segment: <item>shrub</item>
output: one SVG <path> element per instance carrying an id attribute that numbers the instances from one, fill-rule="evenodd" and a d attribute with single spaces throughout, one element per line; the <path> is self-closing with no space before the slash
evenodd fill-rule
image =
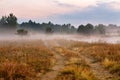
<path id="1" fill-rule="evenodd" d="M 35 76 L 34 68 L 33 70 L 31 67 L 24 63 L 20 63 L 7 61 L 7 62 L 2 63 L 0 66 L 0 77 L 4 78 L 6 80 L 10 80 L 21 79 L 25 79 Z"/>
<path id="2" fill-rule="evenodd" d="M 29 32 L 23 29 L 19 29 L 18 31 L 17 29 L 17 34 L 20 35 L 27 35 L 28 33 Z"/>

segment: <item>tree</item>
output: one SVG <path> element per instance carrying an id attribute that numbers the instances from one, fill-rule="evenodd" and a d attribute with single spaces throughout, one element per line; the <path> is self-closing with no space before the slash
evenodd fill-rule
<path id="1" fill-rule="evenodd" d="M 105 34 L 105 26 L 103 24 L 99 24 L 99 25 L 95 27 L 96 32 L 98 32 L 100 34 Z"/>
<path id="2" fill-rule="evenodd" d="M 85 26 L 84 25 L 80 25 L 77 30 L 78 33 L 85 33 Z"/>
<path id="3" fill-rule="evenodd" d="M 71 26 L 70 29 L 70 33 L 76 33 L 76 28 L 73 26 Z"/>
<path id="4" fill-rule="evenodd" d="M 33 24 L 33 21 L 31 20 L 28 21 L 29 24 Z"/>
<path id="5" fill-rule="evenodd" d="M 92 24 L 89 23 L 85 26 L 86 30 L 85 29 L 86 33 L 89 33 L 87 34 L 92 33 L 93 33 L 94 27 Z"/>
<path id="6" fill-rule="evenodd" d="M 0 20 L 0 25 L 4 26 L 8 26 L 6 27 L 8 28 L 13 28 L 17 26 L 17 20 L 16 15 L 15 17 L 12 13 L 10 14 L 8 15 L 10 16 L 2 16 L 2 18 Z M 11 27 L 11 26 L 12 26 L 13 27 Z"/>
<path id="7" fill-rule="evenodd" d="M 0 20 L 0 25 L 6 25 L 7 23 L 7 17 L 6 16 L 2 16 L 2 18 Z"/>
<path id="8" fill-rule="evenodd" d="M 17 24 L 17 20 L 16 15 L 15 17 L 12 13 L 8 15 L 10 16 L 7 17 L 7 20 L 6 20 L 9 26 L 16 26 Z"/>
<path id="9" fill-rule="evenodd" d="M 93 25 L 88 23 L 86 26 L 82 25 L 79 26 L 77 32 L 80 33 L 85 34 L 89 34 L 93 33 L 94 30 L 94 26 Z"/>

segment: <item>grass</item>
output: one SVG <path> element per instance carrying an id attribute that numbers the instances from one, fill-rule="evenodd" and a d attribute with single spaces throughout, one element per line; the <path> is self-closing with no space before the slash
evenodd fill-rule
<path id="1" fill-rule="evenodd" d="M 34 69 L 31 68 L 33 67 L 28 67 L 30 66 L 24 63 L 20 63 L 7 61 L 3 63 L 0 65 L 0 77 L 4 78 L 6 80 L 11 80 L 20 79 L 18 78 L 23 79 L 29 79 L 31 77 L 35 77 L 35 73 Z"/>
<path id="2" fill-rule="evenodd" d="M 109 70 L 109 72 L 118 76 L 120 76 L 120 44 L 116 44 L 102 43 L 88 43 L 78 42 L 74 42 L 76 43 L 72 45 L 71 48 L 76 51 L 78 51 L 78 52 L 88 56 L 94 58 L 94 59 L 96 62 L 100 62 L 105 68 L 107 70 Z"/>
<path id="3" fill-rule="evenodd" d="M 90 67 L 91 66 L 87 65 L 88 64 L 84 61 L 85 60 L 80 57 L 79 58 L 79 54 L 73 51 L 68 49 L 65 47 L 57 47 L 56 50 L 60 53 L 61 53 L 62 56 L 65 57 L 66 67 L 65 65 L 64 69 L 62 69 L 60 73 L 57 77 L 56 80 L 98 80 L 94 75 L 90 69 Z"/>
<path id="4" fill-rule="evenodd" d="M 23 42 L 11 43 L 7 43 L 7 46 L 6 43 L 0 46 L 0 76 L 6 79 L 7 80 L 12 80 L 15 78 L 13 77 L 18 78 L 26 78 L 28 80 L 29 80 L 28 78 L 32 78 L 34 79 L 38 73 L 44 73 L 48 72 L 53 65 L 54 56 L 52 51 L 51 51 L 44 45 L 42 41 L 36 42 L 32 41 L 34 42 Z"/>
<path id="5" fill-rule="evenodd" d="M 15 41 L 7 42 L 9 41 L 4 41 L 0 43 L 0 79 L 3 78 L 5 79 L 3 80 L 15 80 L 19 79 L 26 80 L 40 80 L 41 76 L 50 71 L 51 69 L 55 64 L 55 56 L 53 50 L 58 53 L 65 58 L 65 66 L 60 72 L 56 79 L 57 80 L 98 80 L 95 76 L 91 70 L 90 66 L 86 63 L 84 59 L 82 59 L 79 55 L 80 53 L 92 58 L 97 62 L 99 63 L 107 70 L 112 74 L 116 75 L 117 76 L 115 80 L 119 80 L 120 72 L 120 44 L 116 44 L 100 43 L 91 43 L 72 41 L 58 40 L 57 43 L 53 41 L 53 42 L 48 45 L 50 46 L 46 46 L 43 41 L 39 40 L 31 41 L 27 40 L 29 41 Z M 55 48 L 51 50 L 49 47 L 51 46 Z M 56 46 L 59 45 L 61 46 Z"/>
<path id="6" fill-rule="evenodd" d="M 65 68 L 60 72 L 60 76 L 59 74 L 56 80 L 98 80 L 93 74 L 90 69 L 89 65 L 87 65 L 84 61 L 80 60 L 82 61 L 78 60 L 78 62 L 76 59 L 76 62 L 75 60 L 73 64 L 73 60 L 71 64 L 71 62 L 65 66 Z"/>

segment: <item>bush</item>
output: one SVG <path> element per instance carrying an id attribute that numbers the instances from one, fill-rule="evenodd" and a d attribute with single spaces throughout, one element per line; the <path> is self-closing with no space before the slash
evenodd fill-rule
<path id="1" fill-rule="evenodd" d="M 23 29 L 19 29 L 18 31 L 17 29 L 17 34 L 20 35 L 27 35 L 28 33 L 29 32 Z"/>

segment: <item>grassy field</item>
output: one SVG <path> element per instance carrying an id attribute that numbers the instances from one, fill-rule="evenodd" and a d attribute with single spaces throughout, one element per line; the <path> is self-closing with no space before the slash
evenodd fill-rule
<path id="1" fill-rule="evenodd" d="M 116 44 L 100 43 L 86 43 L 80 42 L 76 42 L 71 46 L 71 50 L 72 48 L 73 50 L 79 52 L 77 53 L 81 53 L 81 55 L 84 55 L 88 57 L 93 59 L 93 63 L 98 63 L 102 66 L 107 70 L 111 73 L 110 74 L 114 75 L 116 79 L 114 80 L 118 80 L 120 79 L 119 75 L 120 77 L 120 44 Z"/>
<path id="2" fill-rule="evenodd" d="M 0 46 L 0 80 L 120 80 L 120 44 L 97 43 L 90 43 L 73 41 L 59 40 L 36 40 L 30 41 L 24 40 L 26 41 L 1 41 Z"/>
<path id="3" fill-rule="evenodd" d="M 42 41 L 31 41 L 33 42 L 29 41 L 31 42 L 8 42 L 1 45 L 3 46 L 0 46 L 0 77 L 3 78 L 4 76 L 5 80 L 13 80 L 17 78 L 24 78 L 28 80 L 32 79 L 32 80 L 36 78 L 39 73 L 45 73 L 50 70 L 50 69 L 53 65 L 54 57 L 53 52 L 46 47 L 43 43 Z"/>

